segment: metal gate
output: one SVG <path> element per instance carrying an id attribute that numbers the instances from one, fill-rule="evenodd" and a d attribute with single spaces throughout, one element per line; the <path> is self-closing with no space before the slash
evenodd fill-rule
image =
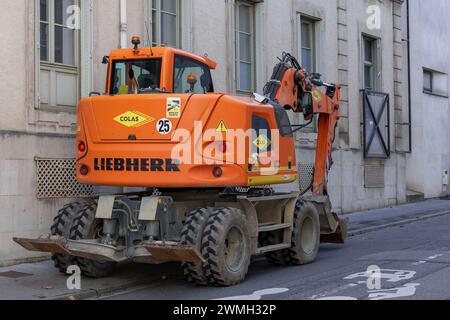
<path id="1" fill-rule="evenodd" d="M 363 118 L 364 152 L 364 157 L 368 159 L 388 159 L 391 153 L 390 144 L 390 105 L 389 94 L 371 91 L 369 90 L 362 90 L 363 100 Z"/>

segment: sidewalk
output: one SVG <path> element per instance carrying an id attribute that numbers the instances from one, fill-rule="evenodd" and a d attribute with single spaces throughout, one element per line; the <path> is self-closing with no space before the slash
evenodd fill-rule
<path id="1" fill-rule="evenodd" d="M 448 212 L 450 215 L 450 200 L 431 199 L 425 201 L 401 205 L 390 208 L 380 209 L 362 212 L 356 212 L 345 216 L 349 219 L 349 233 L 352 234 L 359 233 L 373 229 L 381 228 L 399 223 L 403 224 L 405 220 L 412 222 L 416 220 L 443 214 Z"/>
<path id="2" fill-rule="evenodd" d="M 36 263 L 19 265 L 10 267 L 0 268 L 0 300 L 37 300 L 60 299 L 83 299 L 94 298 L 136 287 L 148 285 L 163 286 L 164 280 L 179 281 L 184 281 L 181 269 L 177 264 L 150 265 L 126 264 L 119 265 L 114 276 L 106 279 L 82 279 L 82 290 L 78 291 L 68 290 L 66 286 L 67 277 L 54 269 L 52 260 Z M 364 233 L 377 229 L 404 223 L 413 222 L 419 219 L 429 218 L 438 215 L 450 214 L 450 200 L 429 200 L 424 202 L 403 205 L 391 208 L 353 213 L 346 216 L 349 220 L 349 235 Z"/>
<path id="3" fill-rule="evenodd" d="M 117 292 L 136 287 L 149 285 L 155 282 L 161 283 L 162 280 L 178 280 L 183 281 L 183 275 L 179 267 L 171 264 L 157 265 L 132 264 L 128 263 L 118 265 L 115 273 L 113 277 L 101 279 L 94 279 L 82 278 L 82 290 L 71 290 L 67 289 L 66 282 L 69 277 L 55 270 L 52 260 L 47 261 L 29 264 L 24 264 L 10 267 L 0 268 L 0 300 L 45 300 L 72 299 L 76 300 L 94 298 L 112 293 Z"/>

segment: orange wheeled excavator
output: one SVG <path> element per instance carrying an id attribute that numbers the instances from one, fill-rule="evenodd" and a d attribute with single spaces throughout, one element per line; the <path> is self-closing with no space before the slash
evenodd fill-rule
<path id="1" fill-rule="evenodd" d="M 55 266 L 64 273 L 69 265 L 78 265 L 86 277 L 102 277 L 110 275 L 117 263 L 128 261 L 143 263 L 181 262 L 188 280 L 200 285 L 230 286 L 242 282 L 246 277 L 252 256 L 265 255 L 270 263 L 285 265 L 304 265 L 316 259 L 321 242 L 344 243 L 347 231 L 346 222 L 333 213 L 327 191 L 328 173 L 332 164 L 332 146 L 339 116 L 339 85 L 324 83 L 317 74 L 309 75 L 290 54 L 283 54 L 262 94 L 245 97 L 215 92 L 211 75 L 217 64 L 207 57 L 172 48 L 139 48 L 139 37 L 133 37 L 134 48 L 114 50 L 104 60 L 108 70 L 105 95 L 94 93 L 80 101 L 78 108 L 77 143 L 77 179 L 82 183 L 100 186 L 141 187 L 143 191 L 85 198 L 69 204 L 58 212 L 50 235 L 36 239 L 14 238 L 16 242 L 28 250 L 52 253 Z M 293 183 L 299 179 L 294 134 L 305 126 L 292 126 L 287 112 L 301 113 L 309 123 L 318 114 L 318 134 L 315 166 L 309 196 L 298 192 L 282 193 L 274 191 L 274 185 Z"/>

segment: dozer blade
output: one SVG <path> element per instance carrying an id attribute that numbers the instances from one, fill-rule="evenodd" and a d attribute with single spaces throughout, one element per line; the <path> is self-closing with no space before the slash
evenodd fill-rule
<path id="1" fill-rule="evenodd" d="M 102 262 L 121 262 L 127 260 L 125 253 L 125 249 L 99 243 L 96 241 L 83 240 L 77 241 L 73 241 L 69 240 L 67 247 L 71 255 L 78 257 L 85 258 L 91 260 Z"/>
<path id="2" fill-rule="evenodd" d="M 13 238 L 13 240 L 24 248 L 30 251 L 42 252 L 51 253 L 66 254 L 70 254 L 67 248 L 66 249 L 67 242 L 64 238 L 57 236 L 53 236 L 46 239 L 33 239 L 17 238 Z"/>
<path id="3" fill-rule="evenodd" d="M 145 243 L 143 246 L 151 255 L 153 259 L 157 261 L 174 262 L 183 262 L 204 263 L 204 260 L 196 248 L 189 246 L 183 246 L 178 243 L 174 242 L 153 242 L 151 243 Z"/>
<path id="4" fill-rule="evenodd" d="M 35 239 L 13 238 L 14 241 L 29 251 L 50 253 L 63 254 L 90 259 L 103 262 L 105 261 L 120 262 L 127 259 L 123 249 L 119 249 L 108 245 L 101 244 L 95 241 L 82 241 L 68 240 L 59 236 L 52 236 L 48 238 Z"/>
<path id="5" fill-rule="evenodd" d="M 322 234 L 321 237 L 321 243 L 327 243 L 344 244 L 347 238 L 348 234 L 348 220 L 344 219 L 339 219 L 338 217 L 338 226 L 335 233 L 329 234 Z"/>

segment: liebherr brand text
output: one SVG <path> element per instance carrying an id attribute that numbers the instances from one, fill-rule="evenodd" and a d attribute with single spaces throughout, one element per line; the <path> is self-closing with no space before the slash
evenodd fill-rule
<path id="1" fill-rule="evenodd" d="M 178 161 L 174 159 L 142 158 L 94 158 L 94 171 L 115 171 L 140 172 L 179 172 L 180 170 Z"/>

